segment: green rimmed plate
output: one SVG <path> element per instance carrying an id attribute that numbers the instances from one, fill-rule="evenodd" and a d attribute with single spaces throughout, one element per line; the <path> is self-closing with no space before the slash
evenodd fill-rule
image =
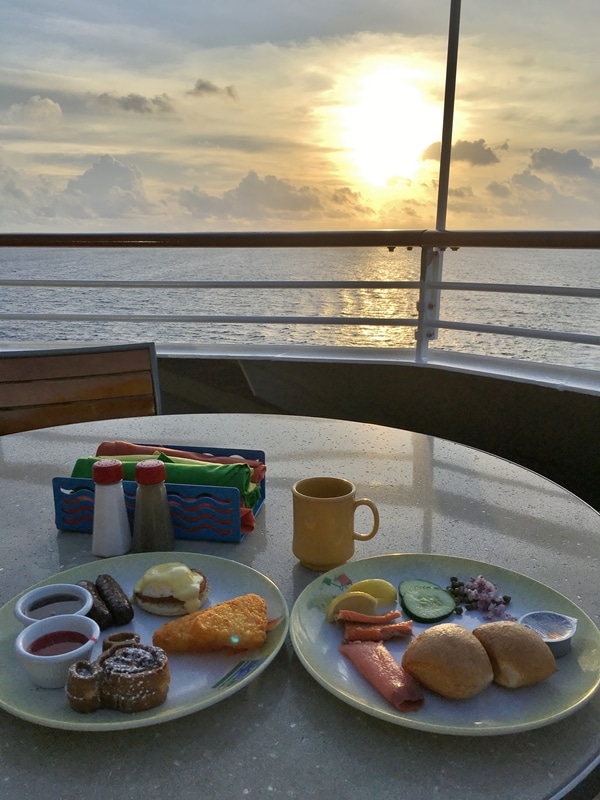
<path id="1" fill-rule="evenodd" d="M 101 573 L 111 574 L 129 595 L 138 578 L 151 566 L 170 561 L 179 561 L 206 574 L 210 589 L 209 605 L 247 593 L 256 593 L 266 600 L 269 620 L 277 621 L 261 650 L 242 655 L 205 654 L 170 656 L 171 684 L 166 702 L 159 707 L 134 714 L 105 710 L 83 715 L 71 710 L 62 689 L 46 690 L 35 687 L 20 668 L 14 652 L 14 641 L 21 627 L 14 615 L 15 598 L 0 608 L 0 707 L 13 715 L 41 725 L 64 729 L 101 731 L 149 726 L 187 715 L 217 703 L 243 688 L 267 668 L 282 646 L 288 631 L 289 615 L 285 599 L 276 585 L 268 578 L 254 569 L 229 559 L 192 553 L 173 552 L 134 554 L 101 560 L 66 570 L 36 585 L 75 582 L 82 579 L 94 580 Z M 143 643 L 151 643 L 152 632 L 168 619 L 147 613 L 136 607 L 133 621 L 124 628 L 139 633 Z M 104 631 L 104 635 L 122 629 L 114 627 Z M 96 656 L 100 648 L 98 644 L 92 657 Z"/>
<path id="2" fill-rule="evenodd" d="M 600 631 L 586 614 L 567 598 L 549 587 L 516 572 L 474 560 L 439 555 L 419 554 L 393 554 L 355 561 L 321 575 L 305 588 L 292 609 L 290 631 L 296 653 L 307 670 L 323 687 L 348 704 L 371 715 L 401 726 L 443 734 L 478 736 L 514 733 L 542 727 L 572 714 L 589 701 L 600 685 Z M 325 610 L 332 597 L 341 592 L 351 583 L 368 578 L 382 578 L 396 585 L 403 579 L 422 578 L 444 586 L 448 585 L 452 575 L 465 580 L 481 574 L 496 584 L 501 593 L 513 597 L 509 609 L 516 618 L 532 610 L 554 610 L 579 619 L 570 653 L 557 660 L 558 671 L 548 680 L 533 687 L 509 690 L 493 685 L 471 700 L 449 701 L 425 690 L 425 702 L 419 711 L 407 713 L 398 712 L 373 689 L 338 651 L 342 636 L 340 627 L 325 621 Z M 480 612 L 469 612 L 445 619 L 471 629 L 486 621 Z M 398 640 L 386 644 L 399 662 L 407 641 Z M 414 622 L 415 635 L 429 626 Z"/>

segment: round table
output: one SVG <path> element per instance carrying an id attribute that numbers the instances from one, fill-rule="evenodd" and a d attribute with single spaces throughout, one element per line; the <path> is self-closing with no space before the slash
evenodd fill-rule
<path id="1" fill-rule="evenodd" d="M 89 535 L 56 532 L 51 478 L 69 475 L 76 458 L 93 454 L 100 441 L 119 439 L 147 443 L 261 449 L 267 454 L 266 502 L 257 517 L 256 528 L 240 543 L 178 540 L 177 549 L 235 559 L 269 576 L 280 588 L 289 606 L 317 575 L 299 565 L 292 553 L 291 485 L 300 477 L 329 474 L 347 478 L 380 507 L 380 531 L 371 541 L 357 544 L 355 559 L 386 553 L 429 553 L 472 558 L 517 571 L 553 587 L 576 603 L 598 624 L 600 605 L 597 584 L 600 564 L 599 515 L 579 499 L 546 479 L 491 455 L 436 438 L 379 426 L 327 419 L 268 415 L 164 415 L 49 428 L 0 438 L 2 531 L 0 538 L 0 603 L 58 571 L 93 560 Z M 600 752 L 600 700 L 598 695 L 573 715 L 554 724 L 518 734 L 473 738 L 434 734 L 393 725 L 346 705 L 317 684 L 299 662 L 289 638 L 271 665 L 254 682 L 217 705 L 155 727 L 105 733 L 81 733 L 37 726 L 1 711 L 3 772 L 0 795 L 17 799 L 42 794 L 46 798 L 104 800 L 111 797 L 244 798 L 402 797 L 479 799 L 484 796 L 508 800 L 563 797 L 597 763 Z"/>

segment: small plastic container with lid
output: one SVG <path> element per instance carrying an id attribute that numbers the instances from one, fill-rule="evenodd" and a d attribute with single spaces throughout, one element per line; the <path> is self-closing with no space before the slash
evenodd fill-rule
<path id="1" fill-rule="evenodd" d="M 570 651 L 572 640 L 577 628 L 577 619 L 554 611 L 541 610 L 527 613 L 519 619 L 519 622 L 535 631 L 548 645 L 556 658 L 563 656 Z"/>
<path id="2" fill-rule="evenodd" d="M 118 459 L 101 459 L 93 464 L 93 479 L 95 483 L 94 494 L 94 505 L 92 539 L 92 553 L 97 556 L 108 557 L 125 554 L 130 551 L 132 538 L 125 502 L 123 487 L 123 465 Z"/>
<path id="3" fill-rule="evenodd" d="M 175 549 L 175 539 L 165 484 L 166 473 L 164 463 L 156 458 L 141 461 L 136 464 L 135 476 L 137 484 L 132 547 L 132 552 L 170 551 Z"/>

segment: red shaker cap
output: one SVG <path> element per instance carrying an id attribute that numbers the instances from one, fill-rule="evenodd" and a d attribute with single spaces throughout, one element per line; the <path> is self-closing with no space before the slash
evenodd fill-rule
<path id="1" fill-rule="evenodd" d="M 101 459 L 93 463 L 93 478 L 94 482 L 102 485 L 106 485 L 116 483 L 123 479 L 123 467 L 122 462 L 116 459 Z"/>
<path id="2" fill-rule="evenodd" d="M 135 477 L 138 484 L 145 485 L 157 484 L 166 479 L 166 471 L 164 462 L 156 459 L 150 459 L 137 462 L 135 470 Z"/>

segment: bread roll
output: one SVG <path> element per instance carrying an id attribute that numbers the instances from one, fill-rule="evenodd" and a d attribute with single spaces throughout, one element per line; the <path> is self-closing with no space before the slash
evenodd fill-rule
<path id="1" fill-rule="evenodd" d="M 487 652 L 493 668 L 495 683 L 507 688 L 515 688 L 534 685 L 551 676 L 557 669 L 555 659 L 549 647 L 538 634 L 526 626 L 512 621 L 489 622 L 473 630 L 474 635 L 481 643 Z"/>
<path id="2" fill-rule="evenodd" d="M 452 623 L 447 623 L 434 626 L 421 633 L 410 642 L 403 655 L 402 666 L 409 674 L 427 688 L 447 698 L 456 699 L 466 699 L 474 696 L 490 685 L 493 679 L 492 665 L 484 648 L 471 632 L 459 625 Z"/>

